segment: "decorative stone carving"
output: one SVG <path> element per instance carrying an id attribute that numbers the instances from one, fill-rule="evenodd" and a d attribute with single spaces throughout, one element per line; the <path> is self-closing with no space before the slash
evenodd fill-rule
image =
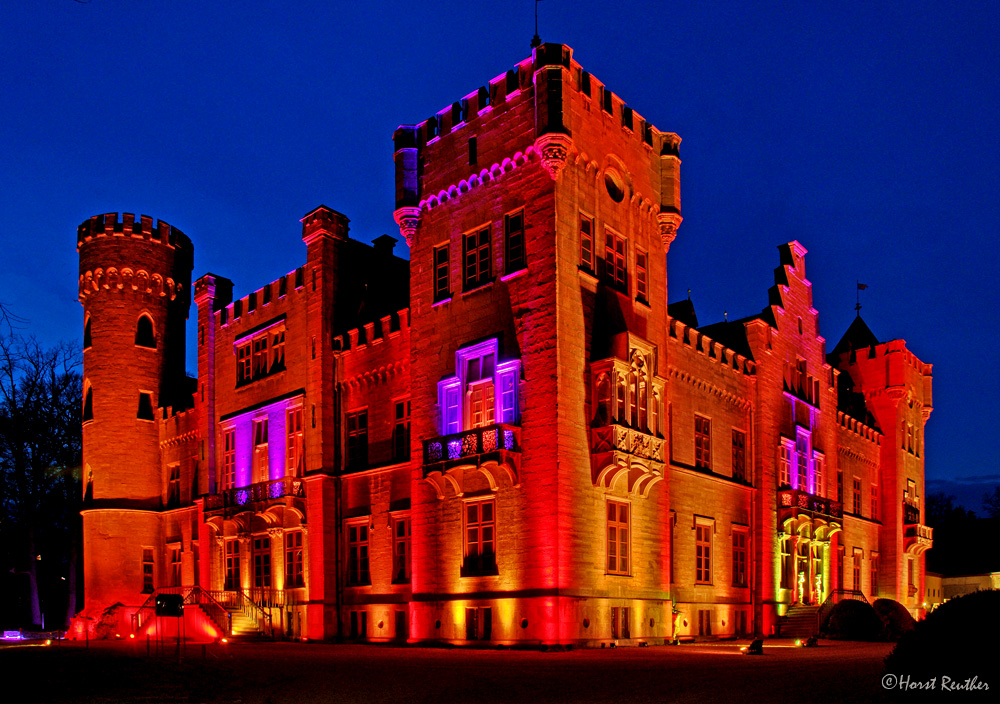
<path id="1" fill-rule="evenodd" d="M 400 228 L 400 232 L 406 242 L 408 247 L 412 247 L 414 238 L 419 221 L 420 208 L 413 206 L 405 206 L 394 211 L 394 218 Z"/>
<path id="2" fill-rule="evenodd" d="M 677 236 L 677 231 L 683 219 L 678 213 L 658 213 L 657 218 L 660 232 L 661 240 L 665 252 L 669 252 L 670 245 Z"/>
<path id="3" fill-rule="evenodd" d="M 534 145 L 535 149 L 540 156 L 542 164 L 552 179 L 556 180 L 564 167 L 573 144 L 572 139 L 566 134 L 549 133 L 536 138 Z"/>

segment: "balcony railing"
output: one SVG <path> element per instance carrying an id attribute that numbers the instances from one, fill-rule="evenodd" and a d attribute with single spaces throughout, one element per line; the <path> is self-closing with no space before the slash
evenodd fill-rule
<path id="1" fill-rule="evenodd" d="M 596 454 L 604 452 L 617 451 L 626 453 L 635 457 L 660 462 L 664 461 L 663 454 L 664 440 L 646 431 L 618 424 L 609 425 L 591 428 L 592 453 Z"/>
<path id="2" fill-rule="evenodd" d="M 304 497 L 304 485 L 302 479 L 297 477 L 285 477 L 285 478 L 252 484 L 244 487 L 228 489 L 206 497 L 205 511 L 209 511 L 247 507 L 255 503 L 271 501 L 285 497 Z"/>
<path id="3" fill-rule="evenodd" d="M 843 503 L 834 500 L 816 496 L 804 491 L 795 489 L 783 489 L 778 492 L 778 509 L 793 508 L 808 511 L 835 518 L 843 518 Z"/>
<path id="4" fill-rule="evenodd" d="M 914 525 L 920 523 L 920 510 L 919 503 L 916 499 L 904 498 L 903 501 L 903 519 L 904 525 Z"/>
<path id="5" fill-rule="evenodd" d="M 912 525 L 906 525 L 904 529 L 904 538 L 914 538 L 918 540 L 922 540 L 933 541 L 933 528 L 931 527 L 919 524 L 914 524 Z"/>
<path id="6" fill-rule="evenodd" d="M 423 441 L 423 463 L 425 467 L 425 474 L 435 469 L 427 469 L 445 462 L 457 465 L 472 461 L 477 464 L 495 454 L 499 462 L 499 456 L 503 453 L 520 453 L 520 427 L 504 424 L 496 424 L 469 430 L 454 434 L 436 437 Z"/>

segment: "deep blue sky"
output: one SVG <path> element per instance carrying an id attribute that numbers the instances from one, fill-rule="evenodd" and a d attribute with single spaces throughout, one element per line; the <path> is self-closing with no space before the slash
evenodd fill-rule
<path id="1" fill-rule="evenodd" d="M 922 360 L 934 364 L 935 408 L 927 429 L 927 476 L 972 506 L 984 487 L 961 488 L 968 480 L 1000 482 L 994 455 L 1000 400 L 996 290 L 1000 140 L 1000 4 L 989 2 L 629 2 L 546 0 L 539 5 L 541 38 L 571 45 L 579 62 L 658 127 L 682 135 L 684 223 L 669 255 L 670 300 L 691 294 L 702 322 L 747 315 L 764 307 L 779 244 L 797 238 L 808 249 L 807 270 L 829 349 L 852 321 L 857 278 L 870 287 L 862 293 L 863 317 L 880 340 L 902 337 Z M 528 56 L 533 27 L 532 0 L 501 2 L 184 2 L 112 0 L 7 0 L 0 14 L 0 298 L 45 343 L 79 338 L 83 311 L 76 299 L 75 226 L 92 214 L 120 211 L 151 214 L 184 230 L 195 241 L 195 277 L 208 270 L 232 278 L 240 296 L 303 263 L 299 218 L 321 202 L 350 216 L 353 236 L 368 241 L 386 232 L 394 236 L 391 134 L 397 125 L 423 120 Z"/>

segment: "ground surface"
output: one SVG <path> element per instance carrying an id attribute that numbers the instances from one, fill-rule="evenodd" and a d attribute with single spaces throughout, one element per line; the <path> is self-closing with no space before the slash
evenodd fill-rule
<path id="1" fill-rule="evenodd" d="M 107 643 L 62 643 L 47 647 L 0 647 L 0 664 L 8 692 L 24 690 L 17 682 L 28 682 L 26 702 L 106 703 L 115 702 L 207 702 L 251 704 L 306 702 L 425 702 L 437 704 L 456 702 L 658 702 L 714 702 L 837 703 L 889 701 L 882 683 L 884 658 L 892 644 L 821 641 L 820 648 L 795 648 L 787 641 L 767 641 L 764 656 L 743 656 L 735 643 L 552 652 L 283 643 L 195 646 L 188 646 L 180 664 L 173 649 L 166 655 L 147 657 L 145 644 Z"/>

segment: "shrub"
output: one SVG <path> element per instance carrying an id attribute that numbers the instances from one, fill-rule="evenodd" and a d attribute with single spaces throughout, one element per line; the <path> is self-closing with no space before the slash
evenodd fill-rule
<path id="1" fill-rule="evenodd" d="M 887 672 L 897 674 L 913 674 L 925 678 L 946 675 L 954 680 L 977 676 L 981 681 L 996 670 L 996 640 L 1000 627 L 1000 590 L 978 591 L 950 600 L 938 607 L 901 638 L 886 660 Z"/>
<path id="2" fill-rule="evenodd" d="M 882 621 L 870 604 L 859 600 L 848 599 L 837 604 L 833 607 L 823 625 L 822 630 L 826 638 L 841 640 L 876 641 L 885 639 Z"/>
<path id="3" fill-rule="evenodd" d="M 890 599 L 876 599 L 872 605 L 873 609 L 882 621 L 886 638 L 891 641 L 898 641 L 904 634 L 913 630 L 916 622 L 905 607 L 897 601 Z"/>

